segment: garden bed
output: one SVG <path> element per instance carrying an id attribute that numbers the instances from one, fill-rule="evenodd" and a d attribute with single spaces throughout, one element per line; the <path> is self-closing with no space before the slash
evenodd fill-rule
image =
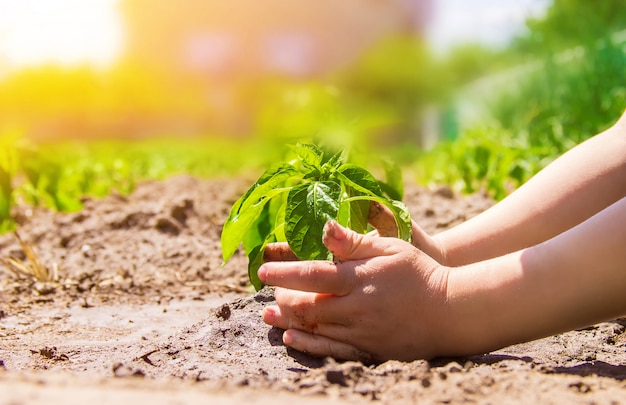
<path id="1" fill-rule="evenodd" d="M 334 401 L 408 403 L 502 402 L 517 403 L 621 402 L 626 394 L 626 320 L 618 320 L 473 357 L 404 363 L 392 361 L 369 367 L 360 363 L 311 358 L 282 346 L 279 331 L 262 323 L 260 310 L 272 300 L 271 288 L 254 295 L 249 286 L 245 257 L 238 253 L 222 267 L 219 235 L 231 204 L 252 182 L 247 179 L 204 180 L 183 175 L 160 182 L 143 182 L 130 197 L 114 195 L 98 200 L 84 200 L 84 210 L 70 214 L 16 207 L 21 237 L 33 246 L 49 269 L 57 268 L 58 280 L 52 283 L 35 283 L 0 267 L 0 403 L 124 403 L 132 401 L 203 403 L 210 399 L 224 403 L 239 403 L 253 399 L 260 404 L 292 399 L 296 393 L 300 404 Z M 413 216 L 430 234 L 455 225 L 489 207 L 493 201 L 481 194 L 459 198 L 447 188 L 429 190 L 410 185 L 404 198 Z M 0 236 L 0 255 L 24 258 L 22 249 L 12 234 Z"/>

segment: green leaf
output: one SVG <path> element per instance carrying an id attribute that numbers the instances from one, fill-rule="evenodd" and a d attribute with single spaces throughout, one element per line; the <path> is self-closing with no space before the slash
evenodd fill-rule
<path id="1" fill-rule="evenodd" d="M 223 259 L 224 263 L 228 261 L 243 240 L 245 235 L 261 216 L 265 204 L 274 197 L 284 192 L 288 191 L 288 188 L 281 188 L 286 180 L 298 173 L 291 165 L 282 165 L 266 172 L 240 199 L 235 202 L 225 223 L 222 231 L 221 242 Z"/>
<path id="2" fill-rule="evenodd" d="M 3 195 L 8 196 L 12 193 L 12 175 L 10 171 L 0 164 L 0 191 Z"/>
<path id="3" fill-rule="evenodd" d="M 275 196 L 288 190 L 289 189 L 274 189 L 266 193 L 264 197 L 258 200 L 256 204 L 250 205 L 235 216 L 229 218 L 225 223 L 222 231 L 221 240 L 223 259 L 224 263 L 228 261 L 243 240 L 245 235 L 250 229 L 261 217 L 262 211 L 266 203 L 270 201 Z"/>
<path id="4" fill-rule="evenodd" d="M 12 177 L 11 173 L 0 164 L 0 220 L 8 219 L 10 216 L 11 207 L 12 203 Z"/>
<path id="5" fill-rule="evenodd" d="M 344 164 L 346 159 L 346 154 L 345 150 L 342 150 L 338 152 L 331 156 L 325 164 L 326 165 L 333 169 L 337 169 L 338 168 Z"/>
<path id="6" fill-rule="evenodd" d="M 407 207 L 403 202 L 396 200 L 387 201 L 391 203 L 385 205 L 390 208 L 394 215 L 398 229 L 398 238 L 399 238 L 408 242 L 412 242 L 412 222 L 410 213 Z"/>
<path id="7" fill-rule="evenodd" d="M 244 247 L 246 250 L 249 261 L 248 266 L 248 273 L 251 283 L 258 292 L 264 285 L 258 277 L 258 269 L 264 263 L 263 256 L 267 243 L 279 241 L 286 241 L 284 234 L 284 214 L 286 199 L 277 197 L 272 199 L 269 203 L 265 205 L 261 218 L 263 218 L 257 226 L 256 232 L 254 232 L 254 241 L 246 235 L 248 245 L 246 248 L 246 240 L 244 240 Z"/>
<path id="8" fill-rule="evenodd" d="M 242 239 L 244 251 L 249 255 L 254 248 L 263 244 L 266 239 L 272 231 L 272 225 L 270 217 L 270 207 L 272 203 L 272 199 L 269 203 L 265 204 L 257 219 L 250 227 L 248 231 L 244 234 Z"/>
<path id="9" fill-rule="evenodd" d="M 349 211 L 349 217 L 346 226 L 358 233 L 365 233 L 368 228 L 368 223 L 370 202 L 365 200 L 348 201 Z M 362 195 L 351 187 L 345 186 L 348 197 Z"/>
<path id="10" fill-rule="evenodd" d="M 382 197 L 384 196 L 378 182 L 368 170 L 353 164 L 345 164 L 338 169 L 336 173 L 338 179 L 353 188 L 365 195 L 372 195 Z"/>
<path id="11" fill-rule="evenodd" d="M 360 195 L 362 196 L 357 196 L 346 199 L 344 202 L 364 201 L 374 201 L 383 204 L 392 211 L 398 230 L 398 238 L 410 242 L 412 241 L 412 223 L 410 213 L 405 204 L 400 201 L 387 199 L 388 198 L 369 195 Z"/>
<path id="12" fill-rule="evenodd" d="M 272 167 L 266 170 L 259 178 L 246 192 L 242 197 L 235 202 L 231 208 L 229 219 L 239 214 L 243 205 L 246 201 L 254 199 L 250 197 L 253 192 L 258 199 L 267 190 L 273 188 L 276 183 L 297 174 L 297 170 L 290 164 L 283 163 Z"/>
<path id="13" fill-rule="evenodd" d="M 362 197 L 355 196 L 348 199 L 350 203 L 363 200 L 375 201 L 387 206 L 393 213 L 398 229 L 398 238 L 411 242 L 412 236 L 412 223 L 410 214 L 407 208 L 401 201 L 388 199 L 383 194 L 378 181 L 366 170 L 358 166 L 350 164 L 346 164 L 338 169 L 337 176 L 341 181 L 363 194 Z"/>
<path id="14" fill-rule="evenodd" d="M 264 284 L 258 277 L 258 270 L 265 260 L 263 259 L 265 248 L 265 242 L 252 250 L 248 255 L 249 260 L 248 267 L 248 273 L 251 284 L 253 285 L 256 291 L 258 291 L 263 288 Z"/>
<path id="15" fill-rule="evenodd" d="M 285 234 L 285 216 L 286 198 L 280 198 L 280 204 L 276 204 L 277 208 L 274 217 L 274 226 L 273 231 L 275 240 L 279 242 L 283 242 L 287 241 Z M 277 200 L 276 198 L 272 201 Z"/>
<path id="16" fill-rule="evenodd" d="M 404 196 L 404 186 L 402 178 L 402 172 L 399 166 L 394 162 L 387 160 L 382 161 L 386 177 L 386 182 L 380 182 L 380 186 L 384 193 L 388 195 L 391 199 L 401 201 Z"/>
<path id="17" fill-rule="evenodd" d="M 299 143 L 295 145 L 288 145 L 291 150 L 300 158 L 302 162 L 306 167 L 319 170 L 320 169 L 323 156 L 323 152 L 316 146 L 311 144 L 305 144 Z"/>
<path id="18" fill-rule="evenodd" d="M 2 221 L 10 219 L 11 207 L 12 203 L 10 197 L 3 194 L 0 194 L 0 221 Z"/>
<path id="19" fill-rule="evenodd" d="M 300 260 L 326 260 L 332 257 L 322 242 L 323 227 L 329 220 L 336 219 L 338 214 L 342 190 L 340 185 L 333 181 L 304 183 L 296 186 L 289 192 L 285 214 L 285 234 L 292 250 Z"/>
<path id="20" fill-rule="evenodd" d="M 79 198 L 69 195 L 64 192 L 57 192 L 53 197 L 56 208 L 61 211 L 66 212 L 76 212 L 80 210 L 83 206 Z"/>
<path id="21" fill-rule="evenodd" d="M 350 217 L 350 204 L 349 202 L 345 203 L 346 202 L 342 202 L 339 209 L 336 220 L 340 224 L 345 227 L 349 227 Z"/>

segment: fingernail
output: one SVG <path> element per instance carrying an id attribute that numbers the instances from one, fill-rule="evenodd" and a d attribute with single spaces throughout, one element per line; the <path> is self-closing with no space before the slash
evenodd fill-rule
<path id="1" fill-rule="evenodd" d="M 291 331 L 288 330 L 283 333 L 283 343 L 288 346 L 292 345 L 294 341 L 292 331 Z"/>
<path id="2" fill-rule="evenodd" d="M 343 239 L 344 235 L 343 234 L 340 230 L 340 226 L 336 221 L 332 220 L 330 220 L 325 224 L 324 231 L 324 236 L 328 238 L 333 238 L 331 239 L 339 240 Z"/>
<path id="3" fill-rule="evenodd" d="M 267 271 L 263 264 L 258 270 L 257 273 L 258 278 L 264 283 L 266 283 Z"/>
<path id="4" fill-rule="evenodd" d="M 263 321 L 268 324 L 272 324 L 275 320 L 276 316 L 274 309 L 270 307 L 267 307 L 263 309 L 262 315 Z"/>
<path id="5" fill-rule="evenodd" d="M 326 222 L 323 228 L 323 232 L 322 237 L 325 238 L 330 237 L 331 222 L 335 222 L 331 220 Z"/>

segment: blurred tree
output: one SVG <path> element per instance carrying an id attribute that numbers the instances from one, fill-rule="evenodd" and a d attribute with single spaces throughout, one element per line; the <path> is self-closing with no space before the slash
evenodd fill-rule
<path id="1" fill-rule="evenodd" d="M 446 71 L 439 68 L 425 42 L 412 36 L 393 36 L 381 41 L 367 52 L 354 64 L 340 74 L 338 81 L 339 85 L 362 110 L 367 111 L 375 110 L 391 112 L 397 119 L 396 127 L 386 134 L 388 141 L 414 140 L 420 136 L 421 122 L 420 114 L 425 107 L 441 100 L 449 87 L 449 81 L 446 75 Z"/>
<path id="2" fill-rule="evenodd" d="M 542 50 L 549 52 L 554 49 L 561 50 L 567 47 L 591 45 L 615 32 L 626 29 L 626 8 L 623 0 L 604 0 L 600 1 L 578 0 L 553 0 L 552 4 L 548 9 L 545 16 L 537 18 L 531 18 L 527 20 L 527 33 L 514 42 L 514 49 L 535 52 Z"/>
<path id="3" fill-rule="evenodd" d="M 553 148 L 558 153 L 594 134 L 605 129 L 622 114 L 626 105 L 626 52 L 622 37 L 614 34 L 626 29 L 626 10 L 623 0 L 606 0 L 595 2 L 584 0 L 554 0 L 543 17 L 528 19 L 527 32 L 515 40 L 511 48 L 506 52 L 514 57 L 524 55 L 533 62 L 507 86 L 501 88 L 491 107 L 491 112 L 502 126 L 528 132 L 532 144 Z"/>
<path id="4" fill-rule="evenodd" d="M 454 88 L 464 85 L 473 80 L 502 68 L 506 66 L 506 60 L 501 53 L 480 44 L 470 44 L 472 43 L 458 46 L 452 50 L 443 62 L 444 68 L 448 71 L 447 76 L 449 80 L 448 85 Z"/>

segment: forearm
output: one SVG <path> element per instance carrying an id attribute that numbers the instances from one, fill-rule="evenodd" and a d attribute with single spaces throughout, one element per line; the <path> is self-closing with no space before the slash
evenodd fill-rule
<path id="1" fill-rule="evenodd" d="M 445 265 L 456 266 L 471 263 L 522 249 L 544 241 L 578 224 L 626 195 L 626 113 L 616 125 L 572 149 L 549 165 L 532 179 L 495 206 L 455 228 L 437 235 L 433 238 L 442 249 Z"/>
<path id="2" fill-rule="evenodd" d="M 539 245 L 501 257 L 457 268 L 449 273 L 448 288 L 449 326 L 452 330 L 447 333 L 449 340 L 443 342 L 442 354 L 451 355 L 475 354 L 581 327 L 626 314 L 626 252 L 623 245 L 626 240 L 626 197 L 577 226 Z"/>

